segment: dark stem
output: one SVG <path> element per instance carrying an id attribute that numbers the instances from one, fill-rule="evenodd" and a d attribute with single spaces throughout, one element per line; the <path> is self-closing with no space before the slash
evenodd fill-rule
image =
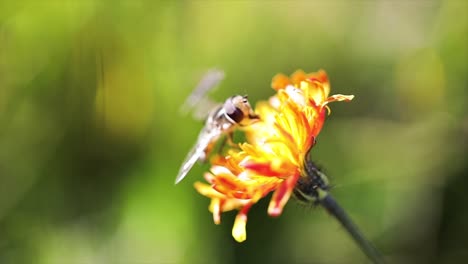
<path id="1" fill-rule="evenodd" d="M 373 245 L 369 240 L 367 240 L 345 211 L 329 193 L 321 190 L 318 192 L 324 192 L 318 195 L 319 199 L 319 203 L 332 215 L 337 219 L 348 232 L 352 237 L 358 244 L 363 251 L 369 258 L 372 262 L 378 264 L 385 263 L 381 255 L 377 249 Z"/>
<path id="2" fill-rule="evenodd" d="M 367 240 L 345 211 L 329 193 L 328 190 L 329 189 L 327 176 L 315 164 L 310 157 L 310 148 L 306 155 L 306 158 L 304 163 L 305 173 L 304 177 L 300 177 L 296 184 L 293 194 L 302 202 L 313 202 L 321 205 L 332 215 L 338 220 L 372 262 L 378 264 L 385 263 L 382 256 L 369 240 Z"/>

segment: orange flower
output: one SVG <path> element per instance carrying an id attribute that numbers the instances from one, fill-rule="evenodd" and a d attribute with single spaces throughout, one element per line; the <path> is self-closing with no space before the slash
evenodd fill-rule
<path id="1" fill-rule="evenodd" d="M 213 214 L 215 224 L 220 224 L 220 213 L 235 209 L 239 209 L 232 232 L 233 237 L 239 242 L 246 240 L 246 231 L 247 213 L 252 205 L 269 193 L 274 191 L 268 210 L 269 216 L 279 216 L 282 212 L 284 206 L 289 199 L 299 177 L 305 174 L 303 165 L 306 154 L 313 145 L 317 136 L 323 125 L 326 114 L 329 110 L 327 104 L 334 101 L 348 101 L 353 99 L 353 95 L 335 95 L 328 97 L 330 87 L 326 73 L 322 70 L 314 73 L 307 74 L 302 71 L 297 71 L 290 77 L 280 74 L 273 77 L 272 88 L 278 92 L 268 101 L 259 102 L 256 106 L 255 112 L 260 116 L 261 121 L 254 123 L 245 129 L 247 142 L 239 144 L 240 149 L 230 149 L 226 156 L 218 155 L 212 158 L 212 169 L 204 175 L 209 184 L 196 182 L 195 187 L 201 194 L 211 198 L 210 210 Z"/>

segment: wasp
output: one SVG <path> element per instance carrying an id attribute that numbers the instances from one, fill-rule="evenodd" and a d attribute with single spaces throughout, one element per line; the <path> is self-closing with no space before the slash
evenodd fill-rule
<path id="1" fill-rule="evenodd" d="M 224 103 L 215 105 L 207 116 L 204 126 L 199 134 L 196 142 L 184 160 L 175 181 L 175 184 L 179 183 L 188 173 L 197 161 L 204 162 L 210 154 L 214 146 L 222 136 L 227 136 L 227 140 L 232 144 L 232 137 L 233 133 L 236 128 L 249 125 L 259 120 L 259 116 L 255 114 L 248 100 L 247 95 L 235 95 L 226 99 Z M 192 94 L 187 100 L 182 109 L 185 111 L 188 107 L 192 107 L 196 104 L 202 104 L 203 108 L 214 104 L 204 98 L 204 94 L 218 84 L 225 75 L 219 70 L 210 70 L 202 79 Z M 200 116 L 200 110 L 196 115 Z"/>

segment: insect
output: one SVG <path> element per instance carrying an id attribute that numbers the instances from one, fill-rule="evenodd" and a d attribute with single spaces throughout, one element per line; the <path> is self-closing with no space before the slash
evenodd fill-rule
<path id="1" fill-rule="evenodd" d="M 188 173 L 193 166 L 198 161 L 205 161 L 211 152 L 214 146 L 222 136 L 226 135 L 229 142 L 232 143 L 232 135 L 235 129 L 241 126 L 246 126 L 260 119 L 254 112 L 248 100 L 247 96 L 236 95 L 228 98 L 223 104 L 217 104 L 209 113 L 206 118 L 205 124 L 199 134 L 196 142 L 188 154 L 181 167 L 175 181 L 175 184 L 179 183 Z M 193 100 L 200 102 L 204 102 L 204 105 L 210 105 L 209 100 L 203 98 L 204 94 L 219 82 L 224 75 L 220 74 L 220 71 L 213 70 L 208 72 L 183 106 L 186 110 L 188 104 L 194 105 Z"/>

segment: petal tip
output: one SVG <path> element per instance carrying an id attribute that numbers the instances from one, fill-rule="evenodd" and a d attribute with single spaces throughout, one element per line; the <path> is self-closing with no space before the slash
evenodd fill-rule
<path id="1" fill-rule="evenodd" d="M 268 214 L 273 217 L 277 217 L 281 215 L 282 211 L 282 208 L 275 206 L 270 206 L 268 209 Z"/>
<path id="2" fill-rule="evenodd" d="M 235 222 L 232 231 L 232 235 L 234 239 L 238 242 L 244 242 L 246 239 L 246 217 L 243 215 L 238 215 L 235 220 Z"/>

